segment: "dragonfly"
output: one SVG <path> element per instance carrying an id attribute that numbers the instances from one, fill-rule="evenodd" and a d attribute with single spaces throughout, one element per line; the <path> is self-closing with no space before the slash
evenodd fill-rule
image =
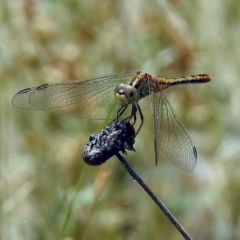
<path id="1" fill-rule="evenodd" d="M 129 113 L 126 119 L 130 120 L 133 119 L 133 126 L 137 119 L 137 111 L 139 114 L 141 123 L 136 133 L 137 134 L 143 125 L 144 117 L 142 112 L 150 103 L 152 110 L 152 114 L 154 138 L 155 164 L 159 161 L 161 151 L 179 168 L 184 171 L 189 172 L 193 170 L 197 162 L 197 150 L 192 140 L 184 126 L 178 118 L 166 96 L 165 90 L 170 87 L 185 84 L 198 84 L 210 82 L 212 78 L 206 74 L 191 75 L 186 77 L 172 78 L 166 78 L 153 76 L 149 74 L 138 71 L 139 72 L 124 73 L 107 75 L 89 79 L 50 84 L 45 84 L 35 87 L 24 89 L 15 94 L 12 100 L 12 105 L 19 108 L 34 110 L 45 110 L 66 115 L 78 116 L 91 119 L 113 119 L 113 121 L 118 121 L 128 108 Z"/>

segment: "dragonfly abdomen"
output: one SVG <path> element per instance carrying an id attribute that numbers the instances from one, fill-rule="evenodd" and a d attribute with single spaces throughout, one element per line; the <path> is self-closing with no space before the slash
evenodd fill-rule
<path id="1" fill-rule="evenodd" d="M 148 76 L 148 80 L 151 87 L 151 91 L 156 92 L 158 92 L 170 87 L 182 84 L 193 84 L 206 83 L 210 81 L 211 81 L 212 78 L 209 75 L 205 74 L 200 74 L 196 75 L 193 75 L 185 77 L 175 78 L 169 78 L 153 77 L 150 75 Z"/>

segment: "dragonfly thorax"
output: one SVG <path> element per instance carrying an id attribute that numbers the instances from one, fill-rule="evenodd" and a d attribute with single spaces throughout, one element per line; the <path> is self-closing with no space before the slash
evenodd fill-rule
<path id="1" fill-rule="evenodd" d="M 118 103 L 122 106 L 126 106 L 126 105 L 134 103 L 139 100 L 138 92 L 136 88 L 130 85 L 126 84 L 120 84 L 116 86 L 115 91 L 115 98 Z"/>

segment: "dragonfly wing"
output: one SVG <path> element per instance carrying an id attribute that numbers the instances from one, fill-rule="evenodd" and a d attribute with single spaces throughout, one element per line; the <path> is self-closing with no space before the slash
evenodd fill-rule
<path id="1" fill-rule="evenodd" d="M 149 105 L 151 101 L 150 96 L 147 96 L 139 100 L 139 102 L 138 102 L 140 106 L 142 111 L 146 109 Z"/>
<path id="2" fill-rule="evenodd" d="M 31 109 L 45 110 L 66 115 L 71 115 L 95 119 L 110 119 L 115 118 L 119 106 L 116 102 L 114 96 L 114 89 L 117 84 L 129 82 L 135 73 L 126 73 L 122 74 L 115 74 L 109 75 L 87 80 L 82 80 L 70 82 L 51 84 L 46 84 L 36 87 L 25 89 L 19 92 L 12 98 L 12 105 L 20 108 Z"/>
<path id="3" fill-rule="evenodd" d="M 160 150 L 165 153 L 172 162 L 178 167 L 183 170 L 188 172 L 193 170 L 196 164 L 197 160 L 197 152 L 195 147 L 191 139 L 182 123 L 178 120 L 176 115 L 173 109 L 168 101 L 164 91 L 159 91 L 161 92 L 151 94 L 152 106 L 153 116 L 154 134 L 155 132 L 154 140 L 155 156 L 156 164 L 159 158 L 159 154 Z"/>

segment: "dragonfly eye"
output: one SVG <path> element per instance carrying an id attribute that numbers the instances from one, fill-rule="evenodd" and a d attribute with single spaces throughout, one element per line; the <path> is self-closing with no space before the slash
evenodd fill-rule
<path id="1" fill-rule="evenodd" d="M 119 105 L 123 106 L 127 106 L 128 105 L 128 101 L 125 94 L 124 90 L 126 87 L 126 85 L 124 84 L 120 84 L 116 86 L 114 92 L 115 90 L 115 97 L 116 101 L 120 104 Z"/>
<path id="2" fill-rule="evenodd" d="M 138 96 L 136 88 L 131 86 L 129 86 L 124 89 L 124 93 L 129 103 L 133 103 L 137 101 L 138 101 Z"/>
<path id="3" fill-rule="evenodd" d="M 133 86 L 125 84 L 119 84 L 115 89 L 115 98 L 119 103 L 121 106 L 125 106 L 134 102 L 138 100 L 137 95 L 137 90 Z"/>
<path id="4" fill-rule="evenodd" d="M 116 92 L 114 93 L 120 93 L 120 95 L 123 91 L 123 90 L 126 86 L 127 85 L 120 83 L 122 84 L 120 84 L 116 86 L 114 91 Z"/>

